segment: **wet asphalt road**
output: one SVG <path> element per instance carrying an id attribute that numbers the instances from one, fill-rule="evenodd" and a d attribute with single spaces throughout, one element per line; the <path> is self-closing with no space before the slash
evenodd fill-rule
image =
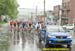
<path id="1" fill-rule="evenodd" d="M 0 45 L 0 48 L 1 47 L 5 47 L 7 49 L 5 46 L 8 46 L 8 51 L 45 51 L 41 49 L 45 48 L 44 47 L 44 45 L 43 41 L 41 45 L 38 41 L 38 37 L 37 34 L 39 34 L 35 31 L 34 31 L 31 33 L 27 32 L 23 32 L 22 34 L 22 32 L 18 32 L 17 34 L 17 31 L 14 35 L 14 33 L 9 31 L 10 30 L 7 31 L 8 26 L 7 28 L 7 26 L 2 27 L 5 29 L 1 32 L 5 31 L 4 32 L 9 32 L 9 37 L 7 38 L 9 38 L 7 42 L 9 42 L 9 47 L 8 45 L 2 46 Z M 72 45 L 73 46 L 69 49 L 72 49 L 68 51 L 75 51 L 75 38 L 71 39 L 73 40 Z M 48 48 L 58 48 L 56 49 L 61 48 L 66 48 L 66 46 L 52 46 Z M 3 51 L 7 51 L 5 50 L 0 50 Z M 74 34 L 73 37 L 75 37 Z M 73 33 L 72 31 L 71 33 Z M 0 43 L 1 44 L 3 43 Z"/>
<path id="2" fill-rule="evenodd" d="M 44 43 L 43 41 L 41 45 L 38 41 L 38 35 L 37 37 L 38 33 L 34 31 L 32 33 L 24 32 L 24 33 L 23 37 L 21 32 L 17 33 L 16 34 L 16 35 L 19 34 L 19 37 L 16 37 L 14 40 L 12 37 L 11 45 L 9 51 L 46 51 L 42 49 L 45 48 Z M 68 51 L 74 51 L 75 49 L 75 40 L 73 38 L 72 47 L 68 49 L 70 50 Z M 66 48 L 66 46 L 56 46 L 54 45 L 53 47 L 53 45 L 48 48 L 58 48 L 56 49 L 61 48 Z M 13 34 L 13 33 L 14 32 L 10 33 Z"/>

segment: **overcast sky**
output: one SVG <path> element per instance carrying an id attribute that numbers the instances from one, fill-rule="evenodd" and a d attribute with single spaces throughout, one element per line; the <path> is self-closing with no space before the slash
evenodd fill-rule
<path id="1" fill-rule="evenodd" d="M 19 6 L 21 8 L 30 8 L 35 9 L 36 5 L 38 8 L 39 9 L 43 9 L 43 4 L 44 0 L 18 0 Z M 53 6 L 57 5 L 61 5 L 62 1 L 63 0 L 46 0 L 46 10 L 53 10 Z"/>

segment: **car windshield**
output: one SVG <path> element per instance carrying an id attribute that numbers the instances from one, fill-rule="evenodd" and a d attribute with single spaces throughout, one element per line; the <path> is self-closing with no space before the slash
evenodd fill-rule
<path id="1" fill-rule="evenodd" d="M 62 27 L 58 27 L 50 26 L 52 27 L 47 27 L 47 31 L 50 32 L 65 32 L 65 31 Z"/>

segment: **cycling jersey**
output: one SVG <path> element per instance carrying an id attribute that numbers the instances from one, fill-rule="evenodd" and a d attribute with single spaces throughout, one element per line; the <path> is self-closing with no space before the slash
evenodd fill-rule
<path id="1" fill-rule="evenodd" d="M 13 22 L 11 20 L 10 24 L 11 26 Z"/>
<path id="2" fill-rule="evenodd" d="M 20 26 L 20 22 L 17 21 L 17 26 L 19 27 Z"/>
<path id="3" fill-rule="evenodd" d="M 33 26 L 31 25 L 33 24 L 29 24 L 29 27 Z"/>
<path id="4" fill-rule="evenodd" d="M 11 25 L 13 25 L 13 21 L 11 21 L 10 24 L 10 30 L 12 31 L 13 26 Z"/>
<path id="5" fill-rule="evenodd" d="M 18 26 L 17 25 L 17 23 L 15 22 L 13 22 L 14 27 Z"/>
<path id="6" fill-rule="evenodd" d="M 24 27 L 25 29 L 26 24 L 24 21 L 22 24 L 23 29 Z"/>

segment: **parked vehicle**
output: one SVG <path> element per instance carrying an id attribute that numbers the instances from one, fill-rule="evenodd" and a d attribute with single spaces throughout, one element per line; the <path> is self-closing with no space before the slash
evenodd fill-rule
<path id="1" fill-rule="evenodd" d="M 73 30 L 74 26 L 75 25 L 68 24 L 67 25 L 63 25 L 63 28 L 65 28 L 69 30 Z"/>
<path id="2" fill-rule="evenodd" d="M 70 47 L 71 45 L 72 40 L 71 37 L 72 37 L 69 33 L 65 32 L 63 28 L 61 27 L 63 26 L 52 25 L 48 25 L 47 27 L 46 25 L 46 30 L 41 30 L 39 34 L 39 40 L 40 44 L 42 40 L 43 41 L 45 42 L 45 46 L 48 47 L 48 45 L 52 44 L 53 45 L 67 45 L 67 47 Z"/>

